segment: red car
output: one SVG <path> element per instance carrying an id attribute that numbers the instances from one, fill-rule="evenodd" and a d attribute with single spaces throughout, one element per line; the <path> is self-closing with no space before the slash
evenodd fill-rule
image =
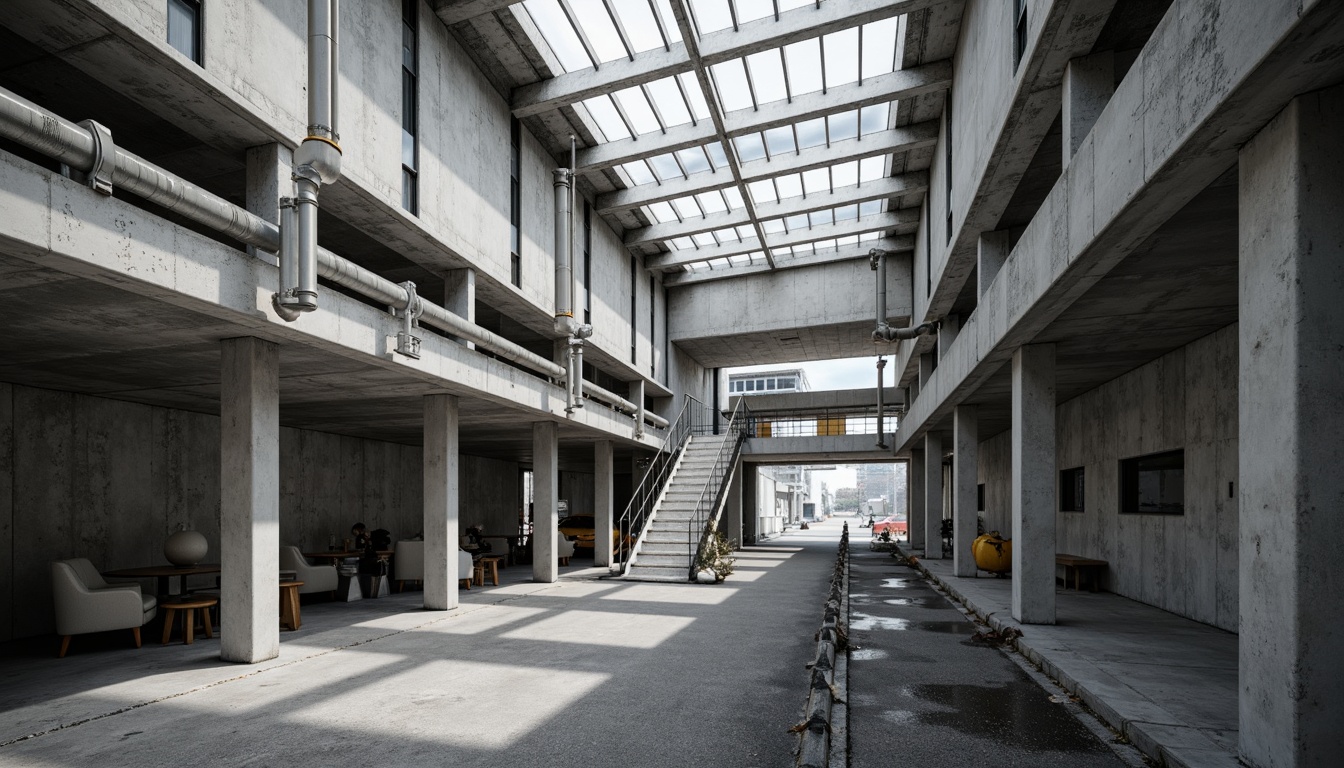
<path id="1" fill-rule="evenodd" d="M 889 531 L 893 537 L 904 537 L 907 532 L 907 522 L 894 516 L 889 516 L 879 521 L 875 522 L 872 528 L 872 535 L 877 536 L 886 531 Z"/>

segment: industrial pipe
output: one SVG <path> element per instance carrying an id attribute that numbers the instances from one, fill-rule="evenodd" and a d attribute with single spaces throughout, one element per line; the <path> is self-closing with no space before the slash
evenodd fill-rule
<path id="1" fill-rule="evenodd" d="M 936 323 L 924 323 L 917 326 L 904 328 L 891 328 L 887 322 L 887 292 L 886 257 L 888 253 L 885 249 L 874 248 L 869 251 L 871 269 L 877 272 L 876 285 L 876 326 L 871 338 L 878 342 L 890 342 L 913 338 L 936 330 Z"/>
<path id="2" fill-rule="evenodd" d="M 887 360 L 883 357 L 879 356 L 876 363 L 877 375 L 877 433 L 878 437 L 876 447 L 884 449 L 888 447 L 885 443 L 884 426 L 884 370 Z"/>

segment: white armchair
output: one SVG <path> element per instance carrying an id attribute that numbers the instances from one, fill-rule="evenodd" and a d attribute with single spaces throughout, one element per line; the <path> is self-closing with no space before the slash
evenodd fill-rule
<path id="1" fill-rule="evenodd" d="M 569 560 L 575 554 L 576 545 L 574 541 L 567 538 L 562 534 L 557 533 L 557 555 L 559 564 L 569 566 Z"/>
<path id="2" fill-rule="evenodd" d="M 297 572 L 297 580 L 304 582 L 303 586 L 299 587 L 299 594 L 305 594 L 323 592 L 336 592 L 338 585 L 338 576 L 336 568 L 330 565 L 312 566 L 303 556 L 298 547 L 292 546 L 280 546 L 279 551 L 279 570 L 288 570 Z"/>
<path id="3" fill-rule="evenodd" d="M 395 575 L 398 582 L 398 592 L 402 591 L 405 581 L 424 581 L 424 542 L 415 540 L 396 541 L 394 556 Z M 472 556 L 469 552 L 458 550 L 458 577 L 460 582 L 466 589 L 470 589 L 473 572 Z"/>
<path id="4" fill-rule="evenodd" d="M 155 617 L 157 608 L 155 597 L 142 595 L 139 584 L 108 585 L 87 559 L 77 558 L 53 562 L 51 568 L 57 633 L 62 637 L 58 657 L 65 657 L 72 635 L 130 628 L 132 630 L 136 647 L 141 647 L 140 627 Z"/>

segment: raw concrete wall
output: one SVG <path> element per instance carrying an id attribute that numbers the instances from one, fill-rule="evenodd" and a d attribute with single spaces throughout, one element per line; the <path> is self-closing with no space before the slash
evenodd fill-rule
<path id="1" fill-rule="evenodd" d="M 1235 633 L 1238 621 L 1238 504 L 1227 492 L 1238 476 L 1237 373 L 1237 326 L 1231 325 L 1058 406 L 1056 420 L 1056 470 L 1082 466 L 1085 473 L 1085 512 L 1057 512 L 1056 551 L 1109 561 L 1104 587 L 1111 591 Z M 1121 459 L 1176 449 L 1185 449 L 1185 515 L 1119 515 L 1119 471 Z M 979 481 L 986 484 L 986 530 L 1009 531 L 1010 433 L 1005 432 L 979 444 Z"/>
<path id="2" fill-rule="evenodd" d="M 560 471 L 559 476 L 560 498 L 568 501 L 569 515 L 594 515 L 595 498 L 594 474 L 568 471 Z"/>
<path id="3" fill-rule="evenodd" d="M 39 635 L 53 630 L 49 561 L 70 557 L 88 557 L 100 571 L 163 563 L 162 544 L 181 524 L 205 534 L 211 549 L 206 561 L 218 561 L 220 492 L 219 420 L 215 416 L 16 385 L 0 384 L 0 552 L 8 555 L 0 565 L 0 640 Z M 285 427 L 282 432 L 280 541 L 306 550 L 326 548 L 330 533 L 344 539 L 354 521 L 389 530 L 396 539 L 413 536 L 422 529 L 421 452 L 420 448 Z M 461 501 L 464 521 L 484 523 L 491 532 L 516 527 L 518 468 L 513 463 L 463 456 Z"/>

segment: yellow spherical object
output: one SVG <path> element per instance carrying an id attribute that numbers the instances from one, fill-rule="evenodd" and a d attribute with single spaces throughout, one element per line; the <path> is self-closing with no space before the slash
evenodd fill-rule
<path id="1" fill-rule="evenodd" d="M 972 544 L 972 553 L 976 564 L 979 569 L 995 573 L 1005 573 L 1011 570 L 1012 558 L 1012 541 L 1001 538 L 998 531 L 976 537 Z"/>

